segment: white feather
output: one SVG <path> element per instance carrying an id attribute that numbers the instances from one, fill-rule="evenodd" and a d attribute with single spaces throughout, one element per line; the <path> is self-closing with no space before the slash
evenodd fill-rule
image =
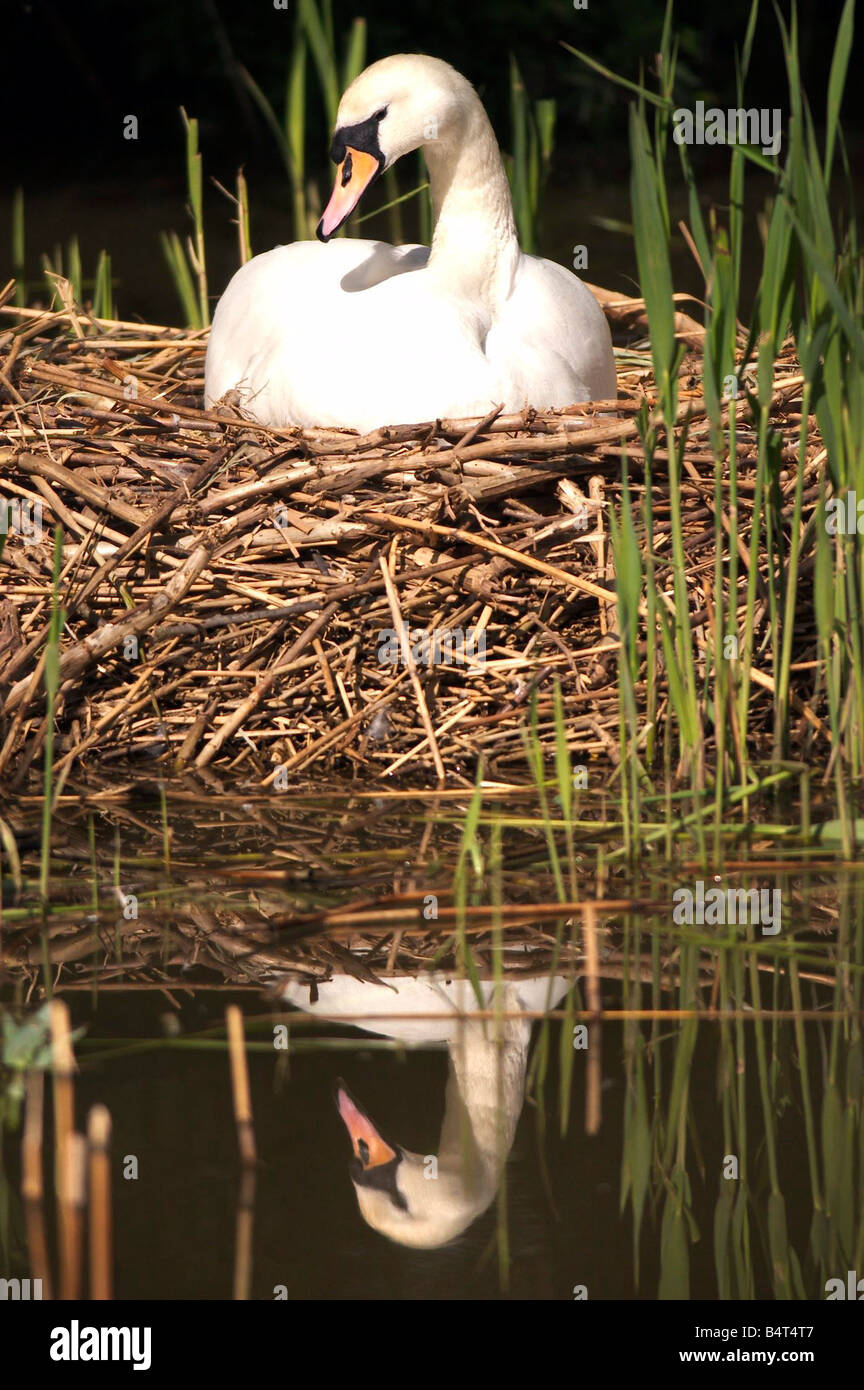
<path id="1" fill-rule="evenodd" d="M 306 1012 L 334 1018 L 370 1014 L 376 1019 L 353 1026 L 412 1044 L 445 1042 L 449 1053 L 444 1115 L 434 1168 L 430 1169 L 430 1157 L 401 1148 L 396 1181 L 402 1204 L 396 1205 L 385 1191 L 355 1183 L 359 1209 L 369 1225 L 397 1243 L 418 1248 L 435 1248 L 457 1237 L 490 1206 L 498 1187 L 501 1171 L 513 1143 L 524 1100 L 525 1078 L 532 1025 L 529 1017 L 516 1017 L 555 1008 L 573 982 L 562 976 L 506 979 L 497 1001 L 495 982 L 481 981 L 482 1008 L 495 1011 L 497 1002 L 502 1017 L 484 1020 L 469 1017 L 481 1007 L 469 980 L 426 974 L 388 978 L 389 990 L 341 974 L 318 984 L 316 1003 L 309 1002 L 309 986 L 291 982 L 282 988 L 282 997 Z"/>
<path id="2" fill-rule="evenodd" d="M 245 413 L 265 425 L 337 426 L 367 431 L 381 425 L 486 414 L 495 403 L 509 411 L 563 407 L 577 401 L 615 398 L 616 384 L 611 338 L 604 314 L 588 288 L 567 269 L 519 250 L 506 174 L 488 118 L 471 85 L 444 62 L 419 55 L 398 55 L 375 64 L 358 77 L 341 100 L 337 128 L 359 123 L 386 106 L 378 137 L 388 167 L 404 153 L 422 146 L 428 166 L 436 220 L 432 249 L 353 239 L 293 243 L 255 257 L 234 276 L 216 309 L 207 354 L 205 396 L 209 406 L 230 392 Z"/>

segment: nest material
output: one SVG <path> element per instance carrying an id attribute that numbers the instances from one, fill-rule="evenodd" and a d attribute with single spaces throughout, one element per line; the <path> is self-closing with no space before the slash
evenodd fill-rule
<path id="1" fill-rule="evenodd" d="M 366 436 L 335 430 L 268 429 L 202 405 L 204 341 L 201 333 L 95 320 L 75 310 L 44 312 L 0 307 L 0 496 L 42 506 L 44 528 L 38 544 L 10 533 L 0 565 L 0 777 L 23 780 L 43 742 L 46 728 L 43 662 L 51 603 L 53 527 L 65 528 L 60 596 L 66 617 L 61 643 L 55 760 L 61 770 L 145 755 L 176 767 L 233 767 L 260 786 L 315 773 L 379 776 L 408 772 L 469 779 L 481 755 L 489 778 L 508 783 L 523 776 L 525 707 L 536 690 L 540 738 L 552 741 L 552 682 L 564 691 L 568 743 L 575 760 L 618 757 L 617 613 L 606 507 L 621 504 L 622 448 L 628 453 L 632 506 L 641 504 L 638 409 L 656 402 L 647 355 L 622 355 L 617 402 L 573 407 L 566 412 L 439 421 L 377 430 Z M 685 360 L 681 396 L 688 443 L 682 492 L 692 627 L 703 648 L 714 555 L 714 468 L 704 404 Z M 792 490 L 797 456 L 799 376 L 792 351 L 778 363 L 771 423 L 783 437 Z M 672 586 L 666 454 L 654 454 L 652 545 L 657 573 Z M 417 631 L 483 634 L 485 655 L 426 664 L 431 652 L 413 640 Z M 739 411 L 739 538 L 748 543 L 757 439 Z M 751 736 L 768 723 L 770 678 L 757 671 L 751 701 Z M 699 327 L 688 320 L 678 325 L 693 347 Z M 813 637 L 795 634 L 804 656 L 812 656 Z M 632 319 L 640 303 L 611 309 Z M 805 506 L 818 495 L 807 480 Z"/>
<path id="2" fill-rule="evenodd" d="M 378 986 L 395 976 L 433 969 L 460 974 L 469 951 L 472 971 L 481 979 L 590 972 L 592 957 L 600 980 L 655 981 L 664 989 L 680 986 L 682 935 L 671 924 L 670 888 L 642 866 L 598 863 L 601 848 L 619 837 L 608 826 L 600 795 L 579 828 L 578 902 L 562 903 L 530 799 L 510 794 L 496 805 L 509 813 L 500 902 L 460 903 L 452 888 L 462 844 L 468 791 L 420 793 L 434 818 L 415 817 L 417 791 L 354 791 L 347 797 L 300 794 L 284 798 L 227 792 L 209 804 L 185 779 L 172 779 L 163 808 L 152 781 L 94 791 L 92 773 L 79 796 L 63 794 L 52 827 L 51 901 L 63 907 L 46 917 L 33 887 L 38 881 L 40 808 L 37 797 L 21 798 L 9 815 L 21 854 L 21 890 L 4 874 L 0 976 L 29 997 L 42 991 L 48 961 L 53 992 L 133 989 L 171 992 L 243 988 L 261 990 L 291 979 L 311 986 L 342 972 Z M 800 851 L 756 834 L 742 821 L 749 847 L 737 870 L 773 884 L 783 880 L 784 921 L 802 950 L 801 981 L 832 987 L 842 944 L 838 935 L 836 863 L 810 858 L 805 881 L 778 868 L 795 869 Z M 715 986 L 717 952 L 707 939 L 700 944 L 699 984 Z M 774 973 L 779 957 L 760 951 L 756 968 Z M 597 952 L 591 957 L 586 944 L 596 928 Z M 170 822 L 170 864 L 166 856 L 165 821 Z M 92 820 L 98 807 L 100 833 L 92 837 Z M 381 999 L 372 990 L 368 1005 L 373 1014 Z M 639 923 L 643 936 L 627 931 L 627 921 Z"/>

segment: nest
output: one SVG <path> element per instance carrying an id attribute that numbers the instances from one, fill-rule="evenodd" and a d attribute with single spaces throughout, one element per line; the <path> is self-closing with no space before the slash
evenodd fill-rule
<path id="1" fill-rule="evenodd" d="M 536 413 L 383 428 L 365 436 L 334 430 L 266 429 L 229 410 L 203 410 L 204 334 L 149 325 L 98 321 L 69 304 L 61 312 L 0 308 L 0 495 L 21 512 L 0 560 L 0 775 L 21 784 L 44 743 L 47 724 L 43 674 L 52 598 L 54 529 L 64 528 L 59 597 L 63 610 L 54 760 L 61 773 L 142 757 L 179 768 L 235 770 L 258 786 L 284 786 L 311 775 L 472 779 L 481 757 L 487 777 L 506 786 L 525 776 L 525 710 L 536 698 L 538 738 L 552 746 L 554 682 L 563 692 L 568 746 L 575 760 L 618 759 L 618 619 L 607 507 L 621 505 L 622 450 L 626 450 L 637 534 L 671 589 L 668 489 L 662 446 L 653 457 L 653 535 L 646 540 L 638 517 L 643 459 L 637 414 L 657 402 L 646 352 L 619 353 L 618 401 Z M 682 492 L 693 637 L 704 650 L 714 561 L 714 463 L 692 355 L 682 369 L 680 423 L 687 426 L 686 478 Z M 794 484 L 801 379 L 791 349 L 778 364 L 771 416 Z M 757 438 L 740 410 L 738 536 L 748 543 Z M 751 696 L 749 737 L 770 726 L 771 682 L 756 667 Z M 611 301 L 610 316 L 638 327 L 642 301 Z M 681 314 L 679 326 L 697 352 L 700 328 Z M 804 624 L 795 652 L 812 658 L 814 640 Z M 42 510 L 41 540 L 21 531 Z M 659 720 L 664 719 L 663 670 L 659 670 Z M 804 505 L 819 494 L 810 479 Z"/>
<path id="2" fill-rule="evenodd" d="M 155 789 L 134 785 L 60 798 L 52 828 L 52 900 L 63 907 L 46 918 L 42 905 L 25 886 L 39 879 L 40 811 L 37 798 L 21 798 L 9 815 L 21 858 L 21 892 L 7 873 L 3 879 L 2 977 L 28 998 L 43 989 L 47 963 L 53 992 L 138 990 L 179 995 L 202 990 L 277 991 L 287 980 L 314 987 L 341 973 L 373 984 L 432 969 L 459 975 L 470 952 L 471 970 L 479 979 L 585 973 L 587 935 L 597 927 L 596 974 L 605 981 L 657 982 L 664 990 L 680 987 L 681 934 L 670 926 L 669 888 L 619 862 L 598 873 L 594 854 L 614 839 L 597 798 L 594 821 L 580 821 L 579 902 L 561 902 L 537 823 L 515 817 L 507 827 L 503 901 L 461 903 L 453 887 L 463 842 L 465 793 L 420 793 L 435 819 L 432 838 L 427 817 L 413 818 L 418 792 L 354 791 L 345 797 L 300 794 L 286 798 L 226 792 L 208 806 L 197 788 L 172 780 L 164 809 Z M 799 963 L 801 981 L 833 987 L 837 961 L 836 866 L 825 858 L 811 861 L 806 883 L 784 879 L 786 924 L 805 951 Z M 776 881 L 779 854 L 794 868 L 796 850 L 779 851 L 773 837 L 752 837 L 746 871 Z M 707 939 L 699 944 L 699 985 L 715 988 L 717 951 Z M 756 968 L 774 973 L 779 958 L 759 952 Z M 510 795 L 505 802 L 512 813 L 524 799 Z M 92 837 L 92 820 L 98 809 L 100 833 Z M 372 990 L 368 1007 L 373 1014 L 380 997 Z"/>

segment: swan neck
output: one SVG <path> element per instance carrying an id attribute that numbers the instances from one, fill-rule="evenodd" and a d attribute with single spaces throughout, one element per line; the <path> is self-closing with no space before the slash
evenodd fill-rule
<path id="1" fill-rule="evenodd" d="M 463 1171 L 468 1186 L 495 1184 L 501 1167 L 512 1145 L 523 1104 L 525 1075 L 531 1027 L 527 1020 L 494 1020 L 467 1022 L 450 1045 L 448 1082 L 438 1158 L 441 1165 Z"/>
<path id="2" fill-rule="evenodd" d="M 483 106 L 473 92 L 460 121 L 452 131 L 424 145 L 435 221 L 429 265 L 453 284 L 493 303 L 509 293 L 520 253 L 508 179 L 495 136 Z"/>

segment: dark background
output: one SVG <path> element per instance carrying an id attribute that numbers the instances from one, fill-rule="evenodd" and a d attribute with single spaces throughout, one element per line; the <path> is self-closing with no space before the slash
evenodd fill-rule
<path id="1" fill-rule="evenodd" d="M 249 182 L 254 251 L 291 239 L 289 192 L 278 147 L 237 76 L 237 64 L 246 66 L 282 116 L 287 64 L 294 30 L 295 0 L 281 11 L 265 0 L 0 0 L 4 58 L 0 103 L 0 278 L 9 274 L 11 192 L 20 185 L 25 195 L 28 274 L 39 277 L 41 254 L 79 235 L 86 278 L 102 246 L 112 255 L 120 314 L 177 322 L 179 312 L 157 239 L 160 229 L 187 231 L 184 148 L 179 106 L 198 118 L 205 173 L 208 267 L 214 297 L 237 264 L 231 207 L 209 182 L 214 177 L 232 189 L 237 168 L 244 165 Z M 508 55 L 516 54 L 531 97 L 554 97 L 558 104 L 556 143 L 541 249 L 568 264 L 574 243 L 588 242 L 594 261 L 586 277 L 624 291 L 634 275 L 627 234 L 603 229 L 604 221 L 629 222 L 626 127 L 629 93 L 592 72 L 561 47 L 562 38 L 631 80 L 650 73 L 661 32 L 666 0 L 588 0 L 588 9 L 576 10 L 570 0 L 413 0 L 334 0 L 335 33 L 344 37 L 355 14 L 368 19 L 368 61 L 396 51 L 426 51 L 449 60 L 476 83 L 504 147 L 510 144 Z M 674 24 L 679 43 L 679 98 L 735 106 L 735 51 L 743 42 L 750 0 L 726 0 L 720 5 L 677 0 Z M 805 1 L 799 8 L 801 68 L 818 125 L 842 0 Z M 773 6 L 763 0 L 746 99 L 751 106 L 788 108 L 784 63 Z M 854 167 L 862 167 L 860 80 L 864 13 L 860 13 L 843 120 Z M 330 183 L 326 157 L 329 134 L 310 60 L 307 84 L 308 147 L 314 163 L 314 132 L 320 125 L 320 186 Z M 713 174 L 720 188 L 729 157 L 721 147 L 693 151 L 710 194 Z M 138 116 L 138 141 L 123 140 L 123 117 Z M 413 233 L 411 204 L 406 210 L 406 234 Z M 388 235 L 373 222 L 363 233 Z M 410 188 L 414 170 L 406 170 L 403 187 Z"/>
<path id="2" fill-rule="evenodd" d="M 2 27 L 5 55 L 0 101 L 4 104 L 2 185 L 79 176 L 89 179 L 127 173 L 130 156 L 141 173 L 169 174 L 181 151 L 179 105 L 200 118 L 203 145 L 220 166 L 268 167 L 277 161 L 271 138 L 233 73 L 234 63 L 245 64 L 281 114 L 287 57 L 293 32 L 294 0 L 282 11 L 263 0 L 4 0 Z M 532 96 L 553 96 L 559 101 L 560 153 L 597 166 L 623 165 L 627 94 L 586 69 L 559 45 L 563 38 L 620 74 L 637 79 L 640 65 L 650 68 L 662 28 L 666 0 L 589 0 L 586 10 L 575 10 L 570 0 L 412 0 L 334 0 L 335 32 L 345 35 L 355 14 L 367 17 L 369 61 L 397 51 L 426 51 L 452 62 L 476 84 L 503 139 L 507 131 L 508 54 L 515 52 Z M 720 5 L 677 0 L 674 25 L 680 44 L 679 76 L 682 94 L 735 106 L 734 51 L 742 42 L 751 0 L 726 0 Z M 817 116 L 821 113 L 841 0 L 799 5 L 801 63 L 805 85 Z M 782 54 L 773 7 L 762 0 L 748 97 L 758 106 L 787 106 Z M 122 136 L 122 116 L 131 112 L 139 117 L 139 139 L 132 150 Z M 858 61 L 851 64 L 849 103 L 861 94 L 853 79 L 864 46 L 858 38 Z M 863 109 L 847 111 L 847 124 L 860 124 Z M 322 114 L 322 158 L 328 142 Z M 313 79 L 309 99 L 318 103 Z"/>

